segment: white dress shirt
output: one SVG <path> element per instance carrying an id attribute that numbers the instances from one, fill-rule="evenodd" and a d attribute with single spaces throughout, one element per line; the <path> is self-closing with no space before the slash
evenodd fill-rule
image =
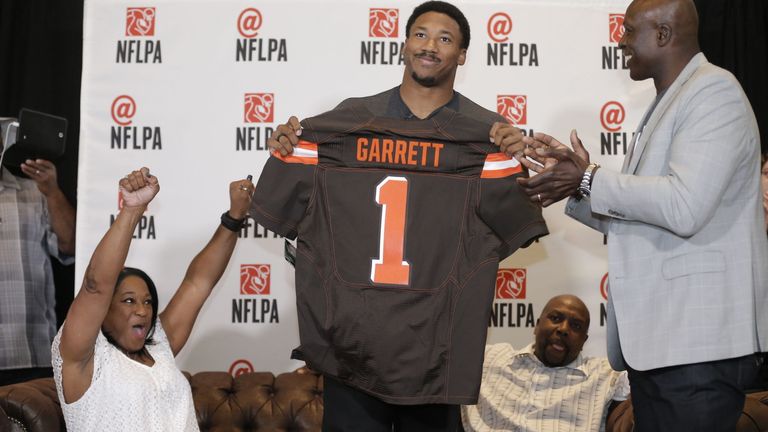
<path id="1" fill-rule="evenodd" d="M 510 344 L 503 343 L 486 346 L 483 374 L 478 405 L 462 406 L 462 420 L 466 431 L 569 432 L 604 431 L 608 405 L 613 400 L 625 400 L 629 394 L 629 385 L 626 373 L 612 370 L 606 358 L 585 358 L 580 354 L 572 363 L 561 367 L 547 367 L 534 354 L 532 344 L 517 352 Z"/>

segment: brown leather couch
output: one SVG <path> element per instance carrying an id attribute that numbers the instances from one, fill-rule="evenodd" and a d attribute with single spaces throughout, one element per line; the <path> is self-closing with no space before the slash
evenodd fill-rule
<path id="1" fill-rule="evenodd" d="M 289 432 L 320 431 L 322 415 L 322 378 L 303 369 L 295 372 L 277 375 L 261 372 L 244 374 L 233 379 L 229 374 L 222 372 L 202 372 L 191 376 L 186 374 L 191 384 L 195 407 L 201 431 L 230 432 L 250 431 Z M 46 378 L 0 388 L 0 432 L 28 431 L 33 432 L 53 432 L 66 431 L 52 378 Z M 749 395 L 736 432 L 759 432 L 768 431 L 768 391 Z M 617 406 L 608 416 L 606 432 L 631 432 L 633 427 L 632 407 L 628 400 Z"/>
<path id="2" fill-rule="evenodd" d="M 233 379 L 227 372 L 201 372 L 194 375 L 185 374 L 190 381 L 198 422 L 202 432 L 278 431 L 287 432 L 320 431 L 322 415 L 322 378 L 316 374 L 301 369 L 295 372 L 281 374 L 276 377 L 271 373 L 259 372 L 243 374 Z M 46 378 L 0 387 L 0 432 L 58 432 L 66 430 L 53 379 Z"/>

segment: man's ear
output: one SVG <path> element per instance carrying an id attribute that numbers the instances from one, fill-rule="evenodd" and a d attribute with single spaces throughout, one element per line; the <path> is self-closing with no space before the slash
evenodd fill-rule
<path id="1" fill-rule="evenodd" d="M 458 58 L 458 65 L 464 65 L 466 61 L 466 59 L 467 49 L 462 49 L 460 54 Z"/>
<path id="2" fill-rule="evenodd" d="M 662 23 L 658 26 L 657 33 L 657 45 L 660 47 L 666 46 L 670 42 L 672 34 L 672 28 L 667 24 Z"/>

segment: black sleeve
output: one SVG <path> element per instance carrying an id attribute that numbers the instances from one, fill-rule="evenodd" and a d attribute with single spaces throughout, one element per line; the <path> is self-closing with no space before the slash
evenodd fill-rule
<path id="1" fill-rule="evenodd" d="M 314 176 L 317 165 L 298 160 L 304 158 L 280 157 L 273 154 L 267 162 L 259 178 L 251 204 L 250 215 L 254 220 L 269 230 L 294 240 L 298 234 L 297 227 L 307 210 L 314 188 Z"/>
<path id="2" fill-rule="evenodd" d="M 531 202 L 528 197 L 517 183 L 516 178 L 528 175 L 518 162 L 514 168 L 498 169 L 484 169 L 480 181 L 480 193 L 478 207 L 478 213 L 483 220 L 498 236 L 502 240 L 503 244 L 499 252 L 500 259 L 504 259 L 520 247 L 526 247 L 535 240 L 549 233 L 542 215 L 541 207 Z M 488 157 L 505 158 L 501 152 Z M 515 162 L 508 158 L 511 166 Z"/>

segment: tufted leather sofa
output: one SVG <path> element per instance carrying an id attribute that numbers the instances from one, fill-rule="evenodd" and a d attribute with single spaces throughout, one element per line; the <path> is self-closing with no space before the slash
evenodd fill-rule
<path id="1" fill-rule="evenodd" d="M 202 432 L 269 431 L 291 432 L 320 431 L 322 415 L 322 377 L 305 369 L 300 369 L 294 372 L 281 374 L 276 377 L 271 373 L 261 372 L 242 374 L 233 379 L 227 372 L 202 372 L 192 375 L 185 373 L 190 382 L 199 425 Z M 65 431 L 65 425 L 52 378 L 44 378 L 8 386 L 0 387 L 0 432 L 56 432 Z"/>
<path id="2" fill-rule="evenodd" d="M 259 372 L 240 375 L 233 379 L 229 374 L 222 372 L 201 372 L 194 375 L 186 374 L 191 385 L 197 416 L 201 431 L 226 432 L 249 432 L 253 431 L 286 432 L 320 431 L 323 407 L 322 402 L 322 377 L 305 369 L 300 369 L 294 372 L 281 374 L 276 377 L 272 373 Z M 0 388 L 0 432 L 28 431 L 33 432 L 55 432 L 66 431 L 52 378 L 31 381 Z M 748 395 L 743 414 L 736 432 L 757 432 L 768 431 L 768 391 Z M 608 415 L 606 432 L 632 432 L 633 420 L 631 401 L 624 401 Z"/>

